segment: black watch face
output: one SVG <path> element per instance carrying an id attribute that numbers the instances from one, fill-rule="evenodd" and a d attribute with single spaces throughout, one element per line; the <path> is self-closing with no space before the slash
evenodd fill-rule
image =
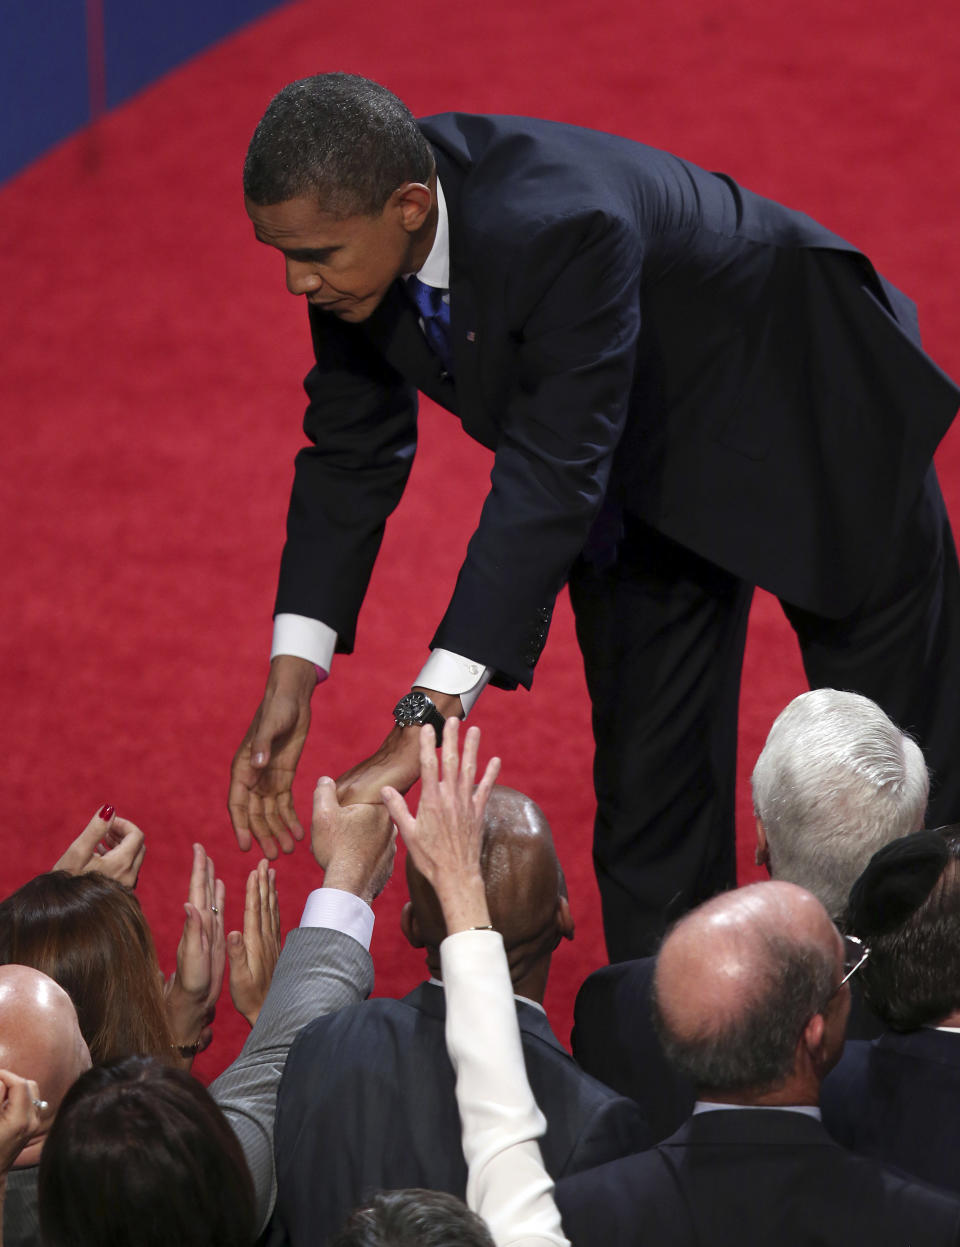
<path id="1" fill-rule="evenodd" d="M 398 726 L 405 727 L 422 722 L 429 703 L 425 694 L 418 692 L 412 692 L 402 697 L 394 709 L 395 720 Z"/>

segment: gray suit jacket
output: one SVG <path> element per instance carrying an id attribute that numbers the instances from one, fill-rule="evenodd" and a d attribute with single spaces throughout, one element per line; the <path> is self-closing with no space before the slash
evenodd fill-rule
<path id="1" fill-rule="evenodd" d="M 319 1016 L 363 1001 L 373 988 L 373 964 L 369 953 L 353 938 L 338 931 L 321 927 L 293 929 L 287 936 L 264 1006 L 239 1056 L 209 1088 L 236 1133 L 253 1176 L 259 1228 L 263 1228 L 273 1207 L 276 1193 L 273 1142 L 277 1090 L 291 1044 L 302 1027 Z"/>
<path id="2" fill-rule="evenodd" d="M 37 1192 L 38 1166 L 21 1169 L 13 1169 L 8 1173 L 6 1195 L 3 1207 L 3 1242 L 6 1247 L 40 1247 L 40 1239 Z"/>

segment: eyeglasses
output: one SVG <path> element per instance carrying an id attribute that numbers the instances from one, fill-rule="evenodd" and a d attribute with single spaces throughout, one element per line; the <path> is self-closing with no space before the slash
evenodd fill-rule
<path id="1" fill-rule="evenodd" d="M 850 935 L 843 935 L 844 947 L 844 973 L 836 991 L 847 983 L 851 978 L 864 964 L 870 956 L 870 949 L 858 937 Z"/>

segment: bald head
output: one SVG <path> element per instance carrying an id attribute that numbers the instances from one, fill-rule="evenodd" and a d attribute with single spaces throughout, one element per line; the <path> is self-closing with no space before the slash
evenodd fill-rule
<path id="1" fill-rule="evenodd" d="M 63 1096 L 79 1075 L 90 1066 L 90 1056 L 80 1031 L 74 1006 L 68 994 L 48 976 L 33 968 L 12 964 L 0 966 L 0 1067 L 37 1082 L 41 1096 L 51 1106 L 41 1117 L 42 1133 L 35 1137 L 21 1153 L 15 1164 L 22 1167 L 36 1164 L 45 1138 Z"/>
<path id="2" fill-rule="evenodd" d="M 721 1091 L 767 1091 L 792 1077 L 798 1043 L 808 1020 L 825 1008 L 842 975 L 843 946 L 837 931 L 820 902 L 805 890 L 790 883 L 768 882 L 725 893 L 688 914 L 669 934 L 658 957 L 655 979 L 656 1020 L 669 1058 L 700 1088 Z"/>
<path id="3" fill-rule="evenodd" d="M 497 786 L 491 792 L 485 815 L 481 867 L 492 925 L 503 935 L 515 988 L 523 995 L 541 996 L 527 981 L 541 969 L 544 985 L 550 956 L 561 937 L 571 938 L 573 927 L 566 898 L 566 888 L 548 824 L 541 810 L 529 797 L 513 789 Z M 404 927 L 413 944 L 426 947 L 431 971 L 437 974 L 439 962 L 437 950 L 446 933 L 441 908 L 433 889 L 414 866 L 408 854 L 406 870 L 412 909 L 405 914 Z"/>

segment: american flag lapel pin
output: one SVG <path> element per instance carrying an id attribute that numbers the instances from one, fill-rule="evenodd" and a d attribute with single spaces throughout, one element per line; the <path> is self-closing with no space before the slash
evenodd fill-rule
<path id="1" fill-rule="evenodd" d="M 472 343 L 476 341 L 476 334 L 474 330 L 469 330 L 466 334 L 466 340 Z"/>

